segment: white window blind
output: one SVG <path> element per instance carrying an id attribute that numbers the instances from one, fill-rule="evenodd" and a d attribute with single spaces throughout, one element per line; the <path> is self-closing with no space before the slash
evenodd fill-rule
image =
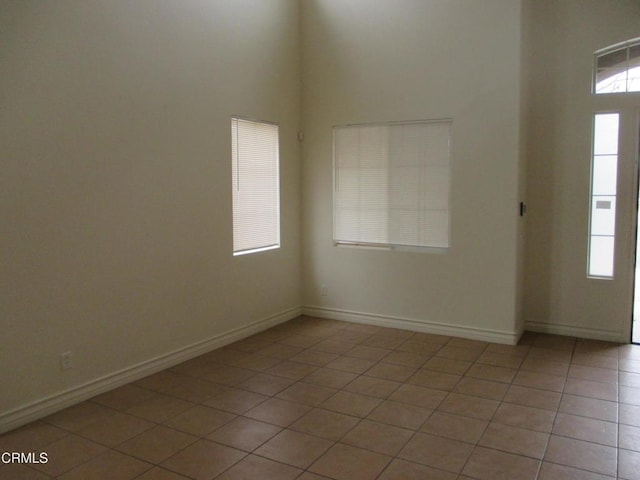
<path id="1" fill-rule="evenodd" d="M 279 247 L 280 239 L 279 184 L 279 154 L 278 125 L 232 117 L 231 121 L 232 139 L 233 239 L 234 256 Z"/>
<path id="2" fill-rule="evenodd" d="M 449 244 L 450 143 L 452 124 L 451 120 L 340 126 L 334 128 L 334 241 L 340 244 L 447 248 Z"/>

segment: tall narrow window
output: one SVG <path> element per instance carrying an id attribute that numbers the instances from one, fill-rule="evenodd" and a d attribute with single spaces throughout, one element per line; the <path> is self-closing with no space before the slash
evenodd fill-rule
<path id="1" fill-rule="evenodd" d="M 378 124 L 354 125 L 334 127 L 334 241 L 338 244 L 367 245 L 390 247 L 424 247 L 447 248 L 449 244 L 449 205 L 451 120 Z"/>
<path id="2" fill-rule="evenodd" d="M 617 177 L 619 113 L 607 113 L 605 114 L 595 114 L 594 120 L 591 195 L 591 201 L 589 246 L 588 275 L 592 277 L 612 278 L 614 273 L 614 257 Z"/>
<path id="3" fill-rule="evenodd" d="M 279 151 L 278 128 L 276 124 L 255 121 L 232 117 L 231 121 L 232 143 L 233 236 L 234 255 L 239 255 L 276 248 L 280 246 L 279 179 Z"/>
<path id="4" fill-rule="evenodd" d="M 640 91 L 640 37 L 606 48 L 595 53 L 594 84 L 594 93 L 598 94 L 613 93 L 636 92 Z"/>

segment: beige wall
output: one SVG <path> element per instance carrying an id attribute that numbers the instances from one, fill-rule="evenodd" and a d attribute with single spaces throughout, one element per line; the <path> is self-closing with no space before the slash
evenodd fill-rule
<path id="1" fill-rule="evenodd" d="M 390 1 L 384 0 L 310 0 L 302 2 L 304 167 L 303 172 L 304 300 L 310 312 L 364 321 L 372 321 L 510 342 L 518 336 L 517 278 L 520 139 L 520 77 L 521 15 L 520 2 L 511 0 Z M 451 248 L 447 254 L 433 254 L 341 248 L 332 245 L 332 126 L 341 124 L 435 118 L 453 118 Z M 324 284 L 328 295 L 320 295 Z"/>
<path id="2" fill-rule="evenodd" d="M 174 0 L 108 1 L 65 0 L 1 2 L 0 7 L 0 159 L 1 277 L 0 326 L 0 413 L 10 410 L 266 318 L 298 311 L 301 304 L 300 271 L 300 233 L 299 145 L 296 139 L 300 110 L 298 2 L 289 0 Z M 232 256 L 230 120 L 232 113 L 281 123 L 282 249 L 238 258 Z M 75 368 L 61 373 L 59 354 L 71 350 Z"/>
<path id="3" fill-rule="evenodd" d="M 526 258 L 526 285 L 525 308 L 528 329 L 629 342 L 631 280 L 635 191 L 637 144 L 628 122 L 624 134 L 624 149 L 620 162 L 615 277 L 614 281 L 587 279 L 586 272 L 592 116 L 594 112 L 612 109 L 624 111 L 635 125 L 640 105 L 640 95 L 594 96 L 590 93 L 594 50 L 639 36 L 640 5 L 637 1 L 613 0 L 546 0 L 533 2 L 532 21 L 533 48 L 530 72 L 532 87 L 528 180 L 529 211 Z"/>

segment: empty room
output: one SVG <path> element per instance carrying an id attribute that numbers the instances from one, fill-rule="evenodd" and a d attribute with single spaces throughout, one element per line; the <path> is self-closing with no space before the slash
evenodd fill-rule
<path id="1" fill-rule="evenodd" d="M 459 480 L 640 479 L 640 309 L 640 277 L 636 278 L 640 134 L 640 1 L 631 0 L 0 0 L 0 479 L 223 480 L 243 479 L 356 480 L 428 479 Z"/>

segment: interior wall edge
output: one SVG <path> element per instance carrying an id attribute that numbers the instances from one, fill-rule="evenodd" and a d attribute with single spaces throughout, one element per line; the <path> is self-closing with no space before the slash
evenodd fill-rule
<path id="1" fill-rule="evenodd" d="M 520 337 L 520 333 L 516 331 L 503 331 L 479 328 L 471 326 L 447 324 L 420 319 L 397 317 L 338 309 L 313 306 L 304 306 L 302 310 L 304 315 L 335 320 L 345 321 L 355 323 L 408 330 L 413 332 L 437 334 L 510 345 L 516 345 Z"/>
<path id="2" fill-rule="evenodd" d="M 144 361 L 139 363 L 34 401 L 6 412 L 0 412 L 0 434 L 9 431 L 105 392 L 161 371 L 193 358 L 265 330 L 302 315 L 302 308 L 296 307 L 252 322 L 244 326 L 230 330 L 165 354 Z"/>
<path id="3" fill-rule="evenodd" d="M 559 323 L 553 323 L 548 320 L 539 320 L 537 321 L 526 321 L 525 326 L 525 331 L 565 336 L 587 339 L 629 344 L 629 335 L 623 332 L 590 328 Z"/>

